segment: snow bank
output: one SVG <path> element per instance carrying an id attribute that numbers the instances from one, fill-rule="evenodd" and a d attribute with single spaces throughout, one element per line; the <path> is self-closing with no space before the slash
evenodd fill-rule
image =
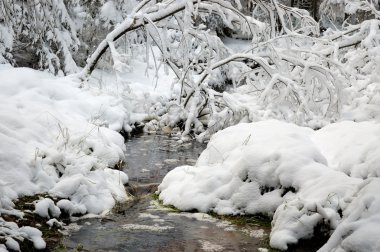
<path id="1" fill-rule="evenodd" d="M 380 151 L 379 147 L 380 131 L 379 123 L 367 122 L 356 123 L 351 121 L 341 122 L 342 123 L 328 125 L 314 134 L 313 140 L 320 148 L 322 153 L 329 160 L 329 167 L 343 172 L 350 176 L 365 179 L 369 177 L 380 177 L 380 170 L 379 166 L 380 162 Z"/>
<path id="2" fill-rule="evenodd" d="M 57 78 L 49 74 L 22 68 L 17 69 L 1 64 L 0 69 L 0 153 L 0 214 L 16 214 L 12 201 L 21 196 L 45 192 L 60 198 L 67 198 L 71 204 L 58 204 L 58 208 L 51 199 L 43 199 L 37 202 L 35 208 L 35 213 L 47 218 L 58 217 L 61 213 L 59 206 L 64 205 L 63 210 L 73 214 L 78 212 L 99 214 L 113 207 L 116 201 L 123 201 L 128 198 L 123 185 L 128 181 L 127 175 L 121 171 L 111 169 L 117 164 L 119 160 L 124 160 L 124 138 L 113 130 L 120 130 L 123 125 L 109 129 L 105 125 L 119 125 L 119 121 L 128 124 L 128 109 L 120 102 L 121 98 L 108 95 L 95 94 L 92 90 L 82 90 L 78 88 L 79 83 L 69 78 Z M 34 242 L 35 246 L 40 248 L 44 247 L 40 234 L 29 227 L 16 228 L 17 232 L 22 232 Z M 0 237 L 6 237 L 9 232 L 4 230 L 13 229 L 11 224 L 3 221 L 0 227 Z M 8 241 L 7 247 L 12 248 L 13 241 Z"/>
<path id="3" fill-rule="evenodd" d="M 278 121 L 271 120 L 256 123 L 240 124 L 216 133 L 211 139 L 206 149 L 199 158 L 196 165 L 179 167 L 169 172 L 159 187 L 160 199 L 166 204 L 170 204 L 182 210 L 212 211 L 221 214 L 265 214 L 273 217 L 270 245 L 279 249 L 287 249 L 288 245 L 296 243 L 300 238 L 310 238 L 313 234 L 315 225 L 322 224 L 335 231 L 322 251 L 331 251 L 348 248 L 354 244 L 360 248 L 354 251 L 374 251 L 380 236 L 373 231 L 380 226 L 380 207 L 376 193 L 380 190 L 380 181 L 377 175 L 380 170 L 379 164 L 380 146 L 376 145 L 380 137 L 380 124 L 366 122 L 362 123 L 344 122 L 332 124 L 317 131 Z"/>
<path id="4" fill-rule="evenodd" d="M 124 156 L 125 147 L 123 138 L 118 131 L 131 132 L 133 124 L 149 118 L 153 118 L 163 113 L 159 108 L 170 99 L 173 90 L 179 89 L 172 85 L 173 73 L 165 74 L 163 68 L 155 69 L 142 62 L 144 55 L 139 54 L 130 59 L 134 72 L 121 74 L 116 79 L 114 74 L 96 70 L 88 82 L 83 85 L 74 77 L 55 77 L 50 74 L 25 68 L 13 68 L 8 65 L 0 65 L 0 149 L 0 214 L 10 214 L 22 218 L 23 213 L 15 209 L 14 200 L 21 196 L 46 192 L 59 200 L 55 203 L 50 199 L 41 199 L 35 202 L 35 213 L 47 218 L 58 217 L 62 211 L 70 215 L 81 214 L 101 214 L 113 207 L 116 201 L 123 201 L 128 198 L 123 185 L 128 182 L 128 177 L 124 172 L 113 169 Z M 7 221 L 0 225 L 0 238 L 9 236 L 3 232 Z M 8 241 L 7 247 L 12 248 L 13 241 Z"/>
<path id="5" fill-rule="evenodd" d="M 124 160 L 124 140 L 118 133 L 105 127 L 90 122 L 93 116 L 102 108 L 103 112 L 101 120 L 113 122 L 113 111 L 117 111 L 121 115 L 126 114 L 126 108 L 116 102 L 113 96 L 97 96 L 79 89 L 78 83 L 68 78 L 56 78 L 48 74 L 28 69 L 17 69 L 1 66 L 0 71 L 0 87 L 2 91 L 0 95 L 1 108 L 0 113 L 1 122 L 0 127 L 0 171 L 2 175 L 0 179 L 1 188 L 4 192 L 1 196 L 2 208 L 13 208 L 12 200 L 23 195 L 30 195 L 42 192 L 49 192 L 60 197 L 70 198 L 73 202 L 84 204 L 88 212 L 100 213 L 113 204 L 105 204 L 101 202 L 112 202 L 116 199 L 121 200 L 126 197 L 123 185 L 128 179 L 125 173 L 109 170 L 120 160 Z M 93 198 L 91 204 L 86 204 L 89 198 Z M 93 190 L 94 186 L 100 190 Z M 41 209 L 37 212 L 42 213 Z"/>

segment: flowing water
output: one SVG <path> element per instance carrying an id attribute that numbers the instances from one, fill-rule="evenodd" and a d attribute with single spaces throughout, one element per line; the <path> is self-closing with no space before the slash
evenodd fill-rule
<path id="1" fill-rule="evenodd" d="M 71 225 L 76 228 L 62 241 L 67 250 L 96 251 L 146 251 L 150 252 L 159 251 L 171 252 L 184 251 L 266 251 L 267 244 L 270 227 L 266 225 L 249 224 L 237 225 L 225 220 L 218 219 L 207 214 L 178 212 L 173 209 L 163 207 L 152 195 L 160 182 L 167 172 L 177 166 L 186 164 L 193 165 L 205 146 L 196 142 L 178 144 L 175 139 L 160 135 L 141 135 L 127 141 L 127 164 L 126 171 L 130 178 L 128 189 L 131 194 L 135 196 L 133 201 L 117 206 L 107 218 L 91 219 L 82 219 Z M 305 249 L 300 251 L 313 251 Z"/>

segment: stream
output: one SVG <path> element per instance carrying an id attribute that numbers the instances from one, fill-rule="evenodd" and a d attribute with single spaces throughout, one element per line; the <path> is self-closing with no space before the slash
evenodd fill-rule
<path id="1" fill-rule="evenodd" d="M 268 251 L 268 239 L 271 226 L 254 224 L 240 224 L 201 213 L 190 213 L 180 212 L 175 209 L 163 206 L 152 196 L 167 172 L 180 165 L 194 165 L 200 154 L 206 146 L 197 142 L 190 142 L 179 145 L 176 140 L 163 135 L 140 135 L 126 141 L 127 151 L 127 164 L 125 170 L 130 179 L 128 190 L 135 198 L 130 201 L 116 206 L 110 215 L 105 218 L 99 218 L 81 219 L 71 224 L 72 229 L 62 242 L 66 250 L 83 251 L 147 251 L 151 252 L 158 251 L 172 252 L 185 251 Z M 314 251 L 307 249 L 293 251 Z"/>

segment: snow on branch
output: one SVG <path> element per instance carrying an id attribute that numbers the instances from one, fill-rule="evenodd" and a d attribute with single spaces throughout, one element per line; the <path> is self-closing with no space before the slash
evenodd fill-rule
<path id="1" fill-rule="evenodd" d="M 95 68 L 97 63 L 108 48 L 108 41 L 115 41 L 125 34 L 143 27 L 147 24 L 151 24 L 165 20 L 171 20 L 174 16 L 184 35 L 190 33 L 194 34 L 194 22 L 198 22 L 197 17 L 204 20 L 206 15 L 216 15 L 221 18 L 223 25 L 246 35 L 254 41 L 260 41 L 268 39 L 264 33 L 269 27 L 265 22 L 268 18 L 274 22 L 269 22 L 272 31 L 279 30 L 273 33 L 271 37 L 275 37 L 283 31 L 287 34 L 293 33 L 306 34 L 319 34 L 319 29 L 318 25 L 306 12 L 296 9 L 287 7 L 274 1 L 269 4 L 261 1 L 257 1 L 261 7 L 265 7 L 269 12 L 264 15 L 260 15 L 246 16 L 236 8 L 228 1 L 204 0 L 183 0 L 181 1 L 164 1 L 155 5 L 143 8 L 146 4 L 145 2 L 140 5 L 120 24 L 111 32 L 107 36 L 99 45 L 95 51 L 87 61 L 87 64 L 80 75 L 82 80 L 86 78 Z M 181 20 L 176 14 L 184 10 L 184 20 Z M 203 32 L 207 40 L 210 36 Z M 279 20 L 279 24 L 278 22 L 272 20 Z"/>
<path id="2" fill-rule="evenodd" d="M 231 125 L 236 124 L 246 116 L 251 117 L 256 111 L 240 102 L 232 96 L 225 93 L 221 94 L 217 100 L 222 106 L 215 106 L 215 91 L 211 92 L 208 87 L 204 85 L 212 71 L 233 61 L 250 61 L 252 66 L 250 70 L 245 72 L 241 85 L 247 87 L 251 86 L 255 88 L 255 96 L 250 96 L 251 102 L 255 104 L 255 108 L 262 108 L 261 109 L 284 105 L 291 110 L 279 116 L 291 121 L 300 122 L 315 120 L 315 118 L 333 118 L 338 116 L 343 98 L 340 91 L 343 84 L 349 82 L 346 76 L 339 67 L 334 67 L 322 57 L 312 54 L 277 50 L 272 52 L 253 54 L 234 54 L 214 64 L 200 75 L 193 91 L 189 93 L 184 102 L 184 107 L 190 104 L 189 110 L 191 114 L 202 114 L 203 106 L 198 98 L 200 89 L 204 90 L 205 99 L 213 103 L 208 108 L 211 117 L 220 117 L 219 113 L 226 113 L 226 108 L 229 113 L 235 115 L 234 119 L 227 117 L 225 119 L 230 121 L 226 125 Z M 208 130 L 200 136 L 202 137 L 209 136 L 214 132 L 225 127 L 227 122 L 211 118 L 208 125 Z M 184 134 L 188 134 L 190 130 L 189 126 L 194 117 L 188 117 Z M 193 106 L 197 101 L 199 106 Z M 219 127 L 215 126 L 218 122 Z"/>

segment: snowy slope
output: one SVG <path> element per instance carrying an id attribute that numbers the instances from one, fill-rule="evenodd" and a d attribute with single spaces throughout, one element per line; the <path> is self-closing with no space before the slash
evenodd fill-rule
<path id="1" fill-rule="evenodd" d="M 354 251 L 376 251 L 379 247 L 379 235 L 374 232 L 380 225 L 380 198 L 378 194 L 380 182 L 378 175 L 380 168 L 379 164 L 380 148 L 378 144 L 380 136 L 380 124 L 367 122 L 360 123 L 348 122 L 335 123 L 317 131 L 283 122 L 271 120 L 256 123 L 235 125 L 217 133 L 211 139 L 206 150 L 202 153 L 194 167 L 188 166 L 179 167 L 168 173 L 159 187 L 160 199 L 166 204 L 170 204 L 182 210 L 195 209 L 204 212 L 213 211 L 219 214 L 265 214 L 273 217 L 270 245 L 279 249 L 286 249 L 289 244 L 295 243 L 302 238 L 310 238 L 316 225 L 322 222 L 335 232 L 321 251 L 337 251 L 348 250 L 354 246 Z"/>

